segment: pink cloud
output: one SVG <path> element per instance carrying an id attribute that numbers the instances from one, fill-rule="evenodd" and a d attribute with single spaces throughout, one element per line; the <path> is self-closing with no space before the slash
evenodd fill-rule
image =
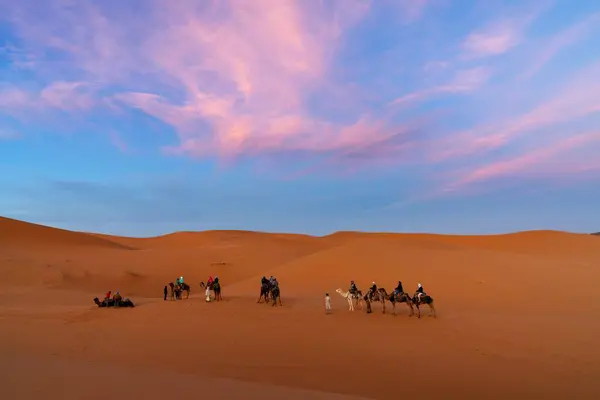
<path id="1" fill-rule="evenodd" d="M 94 106 L 95 102 L 91 95 L 87 92 L 89 85 L 84 82 L 54 82 L 42 89 L 39 95 L 39 101 L 42 105 L 67 111 L 74 110 L 89 110 Z"/>
<path id="2" fill-rule="evenodd" d="M 548 0 L 525 5 L 529 9 L 519 12 L 510 18 L 499 19 L 490 23 L 486 26 L 472 32 L 465 38 L 461 44 L 462 52 L 463 50 L 462 58 L 467 59 L 474 59 L 493 56 L 497 56 L 505 53 L 517 46 L 524 40 L 525 29 L 545 11 L 553 5 L 553 0 Z"/>
<path id="3" fill-rule="evenodd" d="M 58 81 L 50 84 L 38 91 L 32 90 L 27 90 L 11 86 L 4 89 L 0 89 L 0 107 L 3 107 L 6 111 L 14 114 L 27 116 L 29 112 L 52 109 L 59 109 L 63 111 L 87 111 L 94 107 L 97 103 L 92 95 L 90 85 L 84 82 L 66 82 Z"/>
<path id="4" fill-rule="evenodd" d="M 110 143 L 122 153 L 126 153 L 130 151 L 129 147 L 122 137 L 117 131 L 111 130 L 109 133 L 109 137 Z"/>
<path id="5" fill-rule="evenodd" d="M 600 111 L 600 82 L 595 78 L 600 75 L 600 63 L 597 63 L 582 71 L 563 87 L 554 98 L 544 101 L 530 111 L 496 124 L 478 127 L 448 136 L 436 142 L 429 143 L 429 160 L 439 162 L 452 158 L 464 157 L 502 147 L 512 140 L 530 132 L 557 124 L 575 120 Z"/>
<path id="6" fill-rule="evenodd" d="M 369 2 L 355 0 L 329 3 L 335 5 L 333 16 L 319 11 L 323 4 L 300 1 L 288 1 L 270 2 L 268 7 L 261 1 L 220 2 L 207 5 L 199 13 L 192 3 L 186 2 L 164 9 L 164 15 L 157 19 L 158 29 L 155 35 L 150 37 L 141 51 L 150 62 L 180 84 L 185 94 L 184 101 L 175 103 L 162 96 L 146 93 L 124 93 L 114 97 L 120 101 L 139 108 L 145 112 L 176 127 L 181 141 L 181 146 L 167 149 L 170 153 L 183 154 L 200 157 L 217 154 L 228 159 L 244 152 L 275 149 L 324 149 L 343 145 L 349 134 L 335 133 L 336 125 L 310 118 L 305 110 L 305 94 L 323 81 L 336 48 L 341 42 L 344 30 L 361 20 L 369 8 Z M 202 122 L 208 123 L 208 129 L 199 128 Z"/>
<path id="7" fill-rule="evenodd" d="M 593 143 L 600 143 L 600 132 L 589 132 L 591 133 L 582 134 L 559 141 L 547 147 L 538 149 L 518 157 L 485 165 L 474 170 L 468 173 L 457 182 L 455 186 L 459 187 L 478 182 L 492 179 L 503 176 L 518 175 L 522 176 L 526 173 L 531 174 L 553 175 L 562 174 L 576 173 L 587 169 L 598 164 L 589 163 L 594 160 L 582 159 L 580 155 L 576 155 L 569 157 L 565 154 L 574 149 L 580 148 Z M 561 155 L 560 159 L 555 157 Z"/>
<path id="8" fill-rule="evenodd" d="M 516 28 L 508 24 L 498 24 L 500 25 L 490 27 L 483 31 L 478 31 L 470 33 L 462 44 L 462 48 L 466 54 L 467 57 L 472 58 L 491 56 L 498 55 L 506 52 L 510 49 L 518 44 L 520 39 L 520 35 Z"/>

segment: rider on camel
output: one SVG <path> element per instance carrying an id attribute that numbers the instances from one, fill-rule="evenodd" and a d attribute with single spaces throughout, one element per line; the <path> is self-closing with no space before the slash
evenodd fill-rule
<path id="1" fill-rule="evenodd" d="M 213 280 L 212 276 L 208 276 L 210 277 L 208 278 L 206 286 L 209 287 L 213 284 L 214 281 Z"/>
<path id="2" fill-rule="evenodd" d="M 418 298 L 420 301 L 421 296 L 425 294 L 425 293 L 421 284 L 422 283 L 418 283 L 418 289 L 417 289 L 415 294 Z"/>
<path id="3" fill-rule="evenodd" d="M 369 298 L 373 298 L 373 297 L 377 291 L 377 286 L 375 282 L 372 282 L 372 285 L 370 289 L 369 290 Z"/>
<path id="4" fill-rule="evenodd" d="M 272 281 L 271 284 L 273 288 L 278 287 L 278 282 L 276 278 L 274 277 L 272 277 Z"/>
<path id="5" fill-rule="evenodd" d="M 354 281 L 355 280 L 351 280 L 350 285 L 349 292 L 352 294 L 356 295 L 358 292 L 357 286 L 356 285 Z"/>
<path id="6" fill-rule="evenodd" d="M 103 302 L 104 303 L 108 306 L 109 302 L 110 302 L 111 298 L 112 291 L 109 290 L 105 295 L 105 299 L 104 297 Z"/>
<path id="7" fill-rule="evenodd" d="M 261 285 L 268 284 L 269 284 L 269 281 L 264 275 L 261 280 Z"/>
<path id="8" fill-rule="evenodd" d="M 401 281 L 398 281 L 398 286 L 396 287 L 394 292 L 396 296 L 398 296 L 403 293 L 404 293 L 402 283 Z"/>
<path id="9" fill-rule="evenodd" d="M 114 306 L 119 306 L 122 300 L 122 296 L 121 296 L 119 291 L 116 291 L 113 297 Z"/>
<path id="10" fill-rule="evenodd" d="M 214 284 L 218 284 L 219 282 L 219 277 L 217 276 L 215 276 L 213 283 Z"/>

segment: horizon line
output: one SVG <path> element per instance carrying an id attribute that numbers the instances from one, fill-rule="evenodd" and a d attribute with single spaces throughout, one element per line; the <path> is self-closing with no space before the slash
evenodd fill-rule
<path id="1" fill-rule="evenodd" d="M 412 231 L 408 232 L 400 231 L 376 231 L 354 230 L 343 230 L 333 231 L 327 234 L 321 235 L 315 235 L 304 233 L 287 231 L 265 231 L 246 229 L 217 229 L 172 231 L 157 235 L 147 236 L 128 236 L 109 233 L 87 231 L 83 231 L 61 228 L 57 226 L 8 217 L 4 216 L 0 216 L 0 220 L 2 219 L 53 229 L 96 236 L 101 236 L 118 238 L 139 239 L 152 239 L 181 234 L 194 234 L 227 232 L 248 233 L 272 235 L 289 235 L 302 236 L 316 238 L 326 238 L 334 235 L 345 234 L 382 235 L 420 235 L 443 236 L 468 237 L 482 237 L 512 235 L 526 233 L 546 232 L 547 233 L 560 233 L 582 235 L 600 235 L 600 232 L 577 232 L 553 229 L 548 228 L 544 229 L 533 229 L 492 233 L 477 233 L 465 234 L 441 233 L 425 231 Z"/>

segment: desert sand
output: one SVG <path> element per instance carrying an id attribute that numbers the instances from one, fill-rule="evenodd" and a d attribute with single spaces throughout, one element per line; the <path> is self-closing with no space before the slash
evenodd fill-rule
<path id="1" fill-rule="evenodd" d="M 452 236 L 425 234 L 386 234 L 342 232 L 323 237 L 238 231 L 181 232 L 154 238 L 130 238 L 66 231 L 0 217 L 0 385 L 4 399 L 90 399 L 121 398 L 138 399 L 191 398 L 388 399 L 418 396 L 422 399 L 479 398 L 600 399 L 600 237 L 551 231 L 539 231 L 487 236 Z M 422 319 L 410 318 L 407 306 L 399 305 L 396 317 L 375 302 L 373 314 L 349 310 L 346 301 L 334 291 L 339 287 L 346 290 L 352 278 L 364 292 L 372 281 L 390 292 L 401 279 L 407 292 L 413 293 L 419 281 L 436 302 L 437 318 L 429 317 L 425 306 Z M 282 308 L 256 303 L 262 275 L 276 275 L 282 290 Z M 92 297 L 102 297 L 107 290 L 119 291 L 137 304 L 134 309 L 101 309 L 92 304 Z M 163 286 L 182 274 L 193 289 L 189 300 L 163 301 Z M 206 303 L 198 283 L 218 274 L 222 283 L 224 302 Z M 326 291 L 332 295 L 333 313 L 326 316 L 322 299 Z"/>

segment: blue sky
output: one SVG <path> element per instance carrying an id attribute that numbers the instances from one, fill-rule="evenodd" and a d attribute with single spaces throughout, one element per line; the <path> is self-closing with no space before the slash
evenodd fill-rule
<path id="1" fill-rule="evenodd" d="M 600 3 L 593 1 L 305 0 L 177 1 L 0 1 L 0 215 L 65 228 L 145 237 L 179 230 L 242 229 L 326 234 L 338 230 L 399 231 L 454 233 L 490 233 L 532 229 L 555 229 L 582 232 L 600 231 L 600 73 Z"/>

